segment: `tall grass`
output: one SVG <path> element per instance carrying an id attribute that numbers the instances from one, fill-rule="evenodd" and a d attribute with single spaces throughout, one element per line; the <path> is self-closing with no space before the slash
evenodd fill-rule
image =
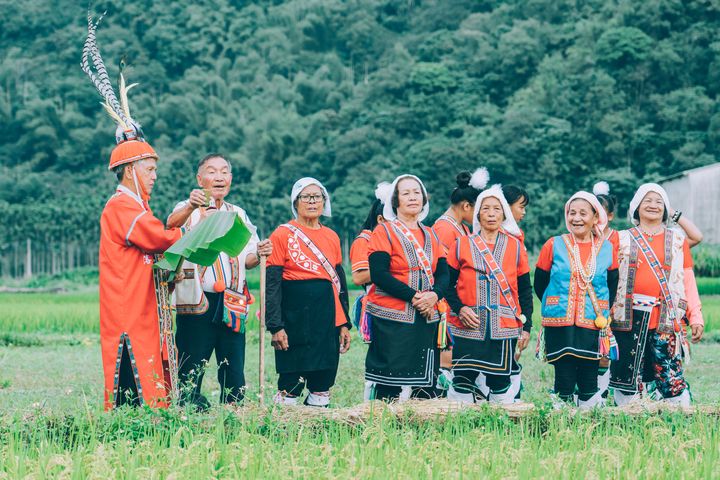
<path id="1" fill-rule="evenodd" d="M 66 416 L 38 415 L 22 418 L 3 418 L 0 422 L 0 475 L 15 478 L 30 476 L 78 478 L 163 478 L 174 473 L 181 478 L 305 478 L 309 477 L 382 478 L 458 478 L 462 477 L 505 478 L 527 477 L 546 478 L 718 478 L 717 463 L 720 458 L 720 421 L 714 416 L 671 414 L 635 417 L 602 414 L 578 415 L 537 411 L 515 422 L 499 412 L 465 412 L 434 423 L 378 417 L 358 428 L 334 422 L 300 423 L 279 423 L 256 412 L 241 416 L 219 409 L 208 415 L 191 415 L 181 412 L 117 411 L 111 414 Z"/>

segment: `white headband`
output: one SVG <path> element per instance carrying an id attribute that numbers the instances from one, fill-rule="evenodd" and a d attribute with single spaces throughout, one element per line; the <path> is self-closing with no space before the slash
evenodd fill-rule
<path id="1" fill-rule="evenodd" d="M 481 192 L 476 199 L 475 204 L 473 218 L 473 234 L 480 234 L 480 224 L 478 217 L 479 211 L 483 200 L 490 197 L 497 198 L 501 204 L 505 218 L 501 226 L 507 233 L 516 237 L 520 235 L 521 231 L 512 214 L 512 211 L 504 195 L 500 184 L 496 184 L 491 187 Z"/>
<path id="2" fill-rule="evenodd" d="M 310 177 L 304 177 L 295 182 L 292 188 L 291 195 L 291 208 L 294 218 L 298 217 L 297 211 L 295 207 L 295 202 L 302 191 L 307 187 L 314 184 L 320 188 L 325 198 L 324 203 L 324 207 L 322 212 L 322 216 L 331 217 L 331 206 L 330 197 L 327 190 L 317 179 Z"/>
<path id="3" fill-rule="evenodd" d="M 408 174 L 404 174 L 395 178 L 390 187 L 385 190 L 385 195 L 383 213 L 383 217 L 387 220 L 394 220 L 397 216 L 393 210 L 392 201 L 392 197 L 396 189 L 398 183 L 401 179 L 410 178 L 416 180 L 419 184 L 425 197 L 426 201 L 418 217 L 418 221 L 420 222 L 426 218 L 429 212 L 429 199 L 426 188 L 421 180 L 416 176 Z"/>
<path id="4" fill-rule="evenodd" d="M 670 207 L 669 197 L 663 187 L 655 183 L 647 183 L 640 186 L 636 192 L 629 205 L 628 214 L 628 221 L 637 226 L 640 222 L 633 217 L 639 207 L 641 202 L 648 193 L 653 192 L 659 194 L 662 198 L 665 204 L 666 224 L 670 219 L 669 211 Z"/>
<path id="5" fill-rule="evenodd" d="M 599 221 L 595 228 L 595 232 L 597 236 L 601 237 L 608 223 L 608 218 L 607 213 L 596 196 L 586 191 L 578 191 L 565 203 L 565 219 L 566 227 L 569 232 L 571 231 L 570 224 L 568 217 L 570 205 L 574 200 L 581 199 L 589 202 L 598 215 Z"/>

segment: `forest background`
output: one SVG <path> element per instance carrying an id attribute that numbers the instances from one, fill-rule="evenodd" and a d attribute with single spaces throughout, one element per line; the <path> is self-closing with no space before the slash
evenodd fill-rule
<path id="1" fill-rule="evenodd" d="M 458 171 L 486 165 L 494 182 L 519 184 L 528 190 L 532 199 L 524 226 L 529 249 L 536 251 L 547 237 L 563 229 L 562 204 L 571 193 L 605 179 L 620 199 L 619 227 L 633 190 L 641 183 L 717 161 L 720 144 L 720 4 L 711 1 L 437 0 L 143 1 L 94 3 L 91 8 L 96 15 L 107 10 L 97 40 L 113 78 L 121 57 L 128 63 L 127 80 L 141 84 L 129 94 L 132 111 L 160 156 L 160 176 L 150 205 L 161 219 L 193 189 L 196 164 L 208 152 L 223 152 L 233 162 L 234 184 L 229 200 L 245 208 L 264 236 L 290 217 L 288 196 L 293 182 L 301 176 L 317 176 L 331 191 L 333 216 L 328 222 L 347 244 L 361 228 L 377 182 L 407 171 L 423 178 L 431 195 L 431 221 L 445 209 Z M 0 0 L 0 260 L 0 277 L 23 275 L 29 247 L 32 271 L 52 273 L 96 262 L 100 212 L 115 186 L 114 176 L 105 169 L 114 143 L 114 125 L 98 105 L 100 97 L 80 69 L 80 55 L 87 28 L 86 5 L 76 1 Z"/>

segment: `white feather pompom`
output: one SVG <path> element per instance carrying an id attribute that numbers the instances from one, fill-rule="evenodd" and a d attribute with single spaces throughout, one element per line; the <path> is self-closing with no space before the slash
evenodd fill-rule
<path id="1" fill-rule="evenodd" d="M 610 188 L 608 183 L 604 181 L 601 181 L 596 183 L 593 187 L 592 191 L 594 195 L 598 196 L 599 195 L 608 195 L 610 191 Z"/>
<path id="2" fill-rule="evenodd" d="M 478 190 L 484 189 L 487 185 L 489 181 L 489 175 L 488 170 L 484 167 L 479 168 L 473 173 L 469 183 L 469 185 Z"/>
<path id="3" fill-rule="evenodd" d="M 375 192 L 375 197 L 379 200 L 384 204 L 390 197 L 392 193 L 392 185 L 387 182 L 382 182 L 377 185 Z"/>

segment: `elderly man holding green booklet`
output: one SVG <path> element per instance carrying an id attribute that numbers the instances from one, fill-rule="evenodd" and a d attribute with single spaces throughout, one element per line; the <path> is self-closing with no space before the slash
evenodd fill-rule
<path id="1" fill-rule="evenodd" d="M 181 403 L 193 403 L 197 409 L 207 409 L 210 403 L 201 393 L 201 385 L 205 368 L 214 350 L 218 366 L 218 379 L 221 388 L 220 403 L 234 403 L 243 399 L 245 386 L 244 368 L 245 354 L 245 320 L 252 298 L 249 293 L 245 279 L 245 270 L 256 267 L 260 262 L 260 257 L 272 254 L 272 243 L 268 240 L 260 241 L 255 228 L 242 208 L 224 201 L 231 187 L 232 173 L 230 164 L 221 154 L 209 154 L 198 163 L 197 181 L 201 189 L 193 190 L 188 200 L 178 203 L 166 222 L 168 227 L 182 226 L 190 230 L 214 213 L 224 211 L 235 212 L 249 231 L 249 240 L 237 257 L 222 252 L 210 266 L 197 265 L 185 260 L 182 265 L 183 280 L 177 283 L 175 294 L 177 313 L 176 341 L 178 350 L 179 375 L 181 384 Z"/>

